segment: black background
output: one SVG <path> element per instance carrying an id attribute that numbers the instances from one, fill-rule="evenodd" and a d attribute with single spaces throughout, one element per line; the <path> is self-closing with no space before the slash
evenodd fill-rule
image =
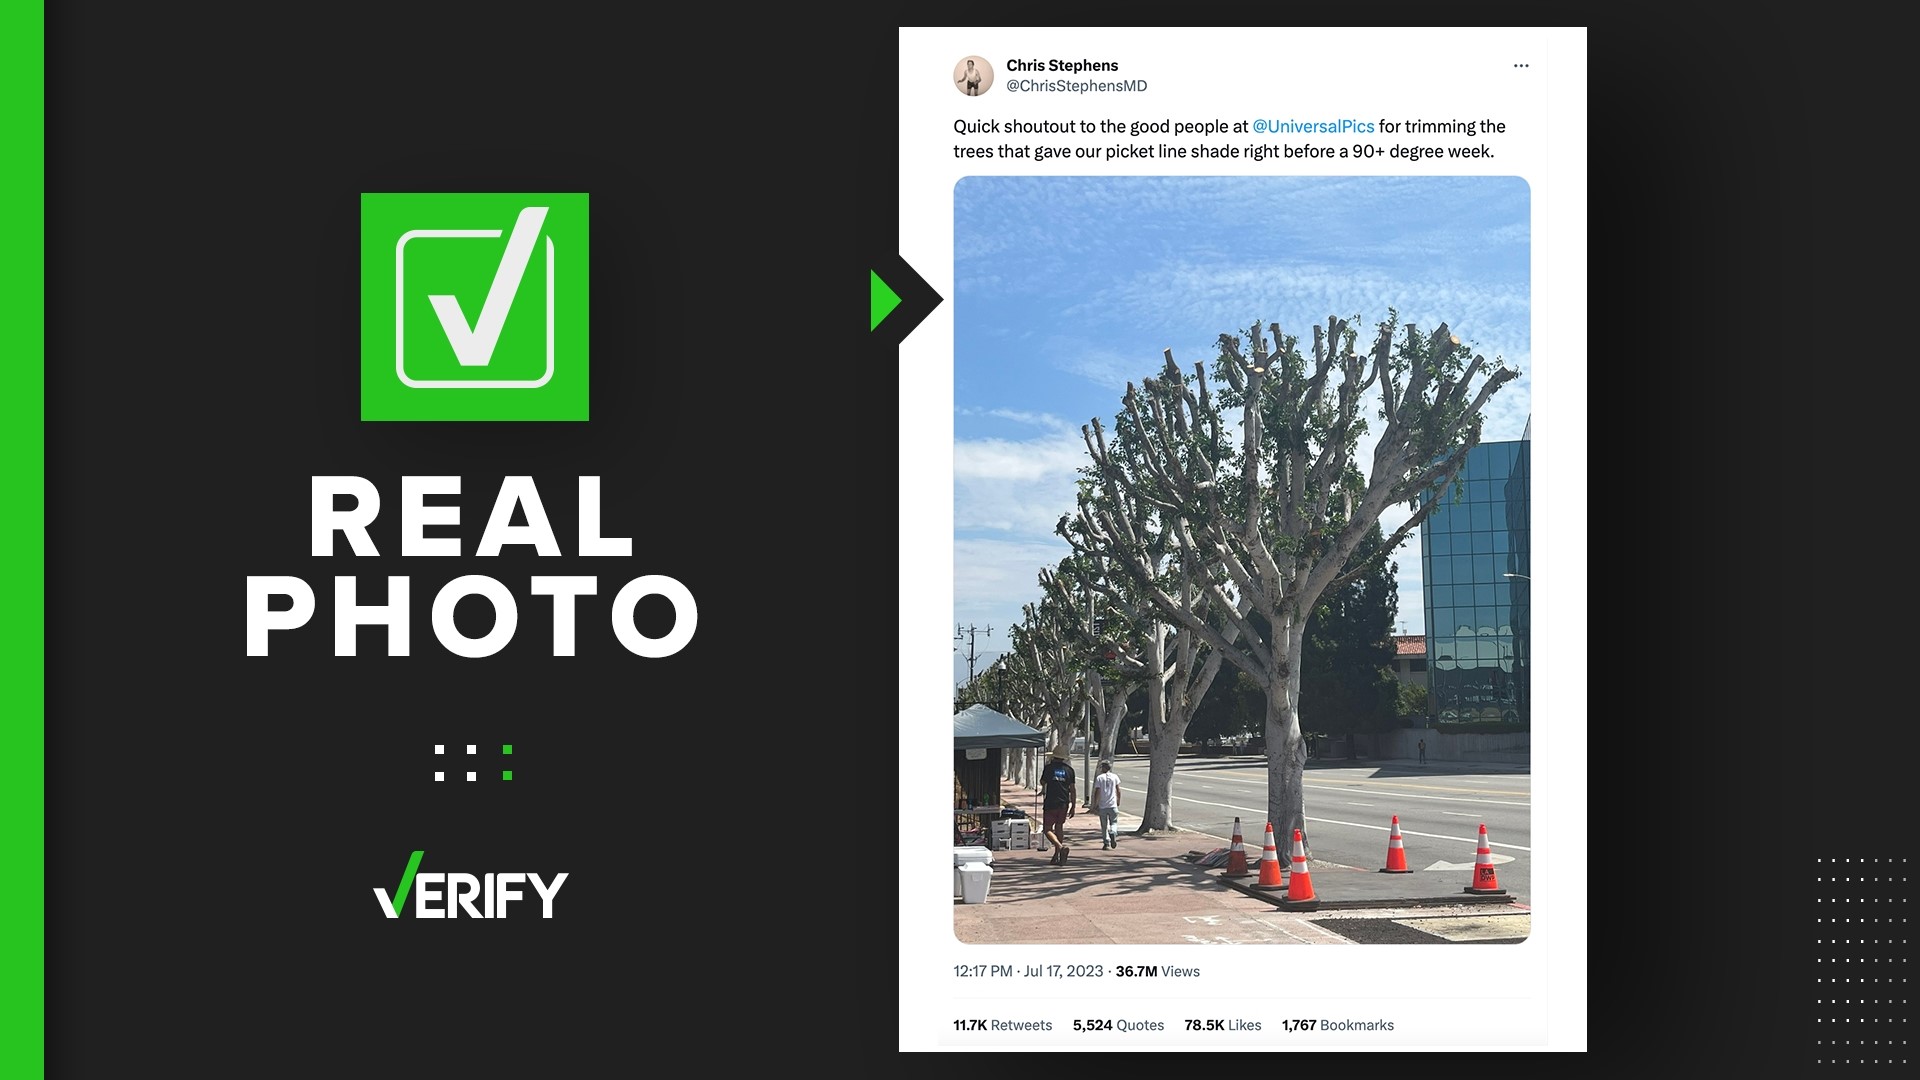
<path id="1" fill-rule="evenodd" d="M 894 686 L 890 604 L 893 550 L 893 372 L 873 365 L 859 306 L 869 188 L 892 198 L 893 167 L 864 175 L 860 122 L 817 123 L 822 103 L 856 115 L 860 92 L 820 64 L 799 84 L 785 27 L 760 23 L 678 38 L 558 7 L 189 11 L 50 4 L 47 31 L 47 494 L 48 1065 L 54 1076 L 134 1075 L 166 1062 L 197 1075 L 393 1075 L 409 1065 L 577 1076 L 589 1061 L 622 1072 L 660 1052 L 663 1027 L 684 1038 L 810 1026 L 817 993 L 826 964 L 847 972 L 845 920 L 799 873 L 816 820 L 780 808 L 845 800 L 850 749 L 887 752 Z M 589 423 L 364 423 L 359 420 L 359 193 L 367 191 L 590 192 L 593 383 Z M 530 888 L 506 921 L 385 919 L 371 890 L 393 888 L 414 848 L 425 872 L 569 872 L 549 922 Z M 469 572 L 498 577 L 519 600 L 519 631 L 501 654 L 466 660 L 443 650 L 427 622 L 439 586 Z M 678 578 L 699 604 L 695 639 L 668 659 L 628 655 L 606 624 L 613 593 L 642 573 Z M 363 475 L 381 490 L 375 559 L 309 554 L 308 491 L 312 474 Z M 398 558 L 400 476 L 460 475 L 461 559 Z M 362 629 L 354 658 L 332 655 L 332 576 L 356 575 L 362 604 L 383 602 L 389 573 L 412 576 L 412 655 L 387 657 L 385 630 Z M 472 556 L 503 475 L 533 476 L 565 557 Z M 317 595 L 307 627 L 273 634 L 270 657 L 245 656 L 243 580 L 257 574 L 302 576 Z M 552 657 L 550 602 L 526 591 L 534 573 L 598 575 L 599 595 L 579 601 L 576 657 Z M 576 477 L 602 476 L 603 535 L 633 537 L 631 559 L 575 558 Z M 862 782 L 867 821 L 891 819 L 891 791 Z M 659 598 L 641 604 L 641 628 L 657 636 L 671 618 Z M 860 623 L 880 645 L 866 662 L 852 649 Z M 875 31 L 876 62 L 891 58 L 892 27 Z M 806 722 L 836 724 L 838 735 L 794 736 Z M 463 627 L 479 634 L 487 617 L 465 605 Z"/>
<path id="2" fill-rule="evenodd" d="M 1911 787 L 1912 745 L 1902 672 L 1876 658 L 1901 651 L 1910 585 L 1903 531 L 1889 539 L 1882 516 L 1900 517 L 1905 488 L 1886 464 L 1911 459 L 1906 411 L 1914 388 L 1898 322 L 1912 306 L 1911 274 L 1882 259 L 1913 236 L 1915 213 L 1906 178 L 1880 163 L 1901 137 L 1892 112 L 1910 65 L 1899 44 L 1805 8 L 1754 8 L 1726 20 L 1716 12 L 1600 22 L 1590 33 L 1588 433 L 1589 940 L 1590 1048 L 1630 1065 L 1795 1068 L 1833 1057 L 1816 1044 L 1822 878 L 1833 857 L 1908 857 L 1900 795 Z"/>
<path id="3" fill-rule="evenodd" d="M 882 1049 L 895 986 L 873 912 L 785 886 L 774 868 L 810 857 L 890 895 L 893 872 L 810 848 L 760 810 L 851 743 L 795 745 L 777 733 L 815 712 L 888 725 L 897 693 L 884 597 L 894 560 L 892 340 L 859 324 L 858 280 L 894 251 L 893 28 L 846 21 L 818 51 L 819 26 L 736 19 L 641 35 L 558 8 L 397 16 L 388 8 L 188 13 L 61 4 L 47 21 L 47 964 L 49 1073 L 100 1077 L 176 1062 L 204 1075 L 535 1067 L 552 1076 L 765 1037 Z M 1852 828 L 1854 850 L 1901 852 L 1902 695 L 1871 661 L 1901 642 L 1902 535 L 1877 522 L 1900 487 L 1906 276 L 1879 263 L 1914 227 L 1904 178 L 1872 155 L 1898 143 L 1899 40 L 1782 12 L 1747 10 L 1730 25 L 1663 18 L 1590 28 L 1589 337 L 1590 644 L 1590 1043 L 1639 1064 L 1657 1030 L 1664 1055 L 1724 1065 L 1806 1055 L 1753 1033 L 1808 1031 L 1812 859 Z M 595 419 L 587 424 L 363 424 L 357 421 L 357 193 L 417 189 L 591 192 Z M 368 475 L 391 502 L 403 473 L 463 475 L 463 539 L 472 544 L 502 474 L 533 474 L 567 552 L 575 475 L 603 475 L 608 534 L 635 537 L 632 560 L 320 560 L 307 556 L 306 478 L 317 471 Z M 543 605 L 527 602 L 509 651 L 479 662 L 445 655 L 424 624 L 433 591 L 454 573 L 492 571 L 519 594 L 535 571 L 599 574 L 602 601 L 640 572 L 677 576 L 701 603 L 699 636 L 666 661 L 623 657 L 587 602 L 573 661 L 549 657 Z M 414 846 L 439 870 L 569 870 L 556 920 L 431 923 L 381 918 L 370 890 L 391 887 Z M 371 600 L 388 572 L 415 575 L 414 656 L 387 659 L 370 632 L 352 660 L 328 654 L 330 575 L 351 572 Z M 241 582 L 253 572 L 307 576 L 321 605 L 282 656 L 244 657 Z M 516 744 L 513 784 L 431 784 L 433 743 Z M 847 800 L 891 821 L 890 746 L 874 768 L 837 770 Z M 786 78 L 810 54 L 837 82 Z M 1660 600 L 1629 612 L 1602 600 L 1631 593 Z M 1628 627 L 1641 652 L 1600 651 Z M 373 536 L 388 551 L 396 518 L 384 514 Z M 833 687 L 831 712 L 797 688 Z"/>

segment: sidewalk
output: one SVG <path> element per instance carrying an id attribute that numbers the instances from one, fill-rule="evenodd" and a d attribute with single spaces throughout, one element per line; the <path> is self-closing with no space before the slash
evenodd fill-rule
<path id="1" fill-rule="evenodd" d="M 1286 889 L 1261 890 L 1257 886 L 1265 832 L 1241 836 L 1250 875 L 1240 881 L 1223 878 L 1224 867 L 1207 867 L 1187 858 L 1225 846 L 1207 836 L 1176 831 L 1140 837 L 1129 834 L 1140 818 L 1121 814 L 1117 848 L 1101 849 L 1098 815 L 1085 810 L 1067 820 L 1068 857 L 1064 866 L 1051 865 L 1052 849 L 992 850 L 991 875 L 985 902 L 970 904 L 954 899 L 954 933 L 961 943 L 1106 944 L 1304 944 L 1502 942 L 1524 939 L 1530 931 L 1530 910 L 1506 898 L 1465 895 L 1468 879 L 1457 873 L 1384 874 L 1308 860 L 1307 870 L 1318 905 L 1311 910 L 1285 910 Z M 1030 809 L 1034 792 L 1003 777 L 1000 805 Z M 1276 845 L 1283 869 L 1290 862 L 1286 845 Z"/>

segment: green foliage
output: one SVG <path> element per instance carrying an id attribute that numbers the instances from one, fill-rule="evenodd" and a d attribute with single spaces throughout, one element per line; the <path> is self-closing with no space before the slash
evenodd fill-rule
<path id="1" fill-rule="evenodd" d="M 1008 715 L 1014 715 L 1018 707 L 1014 702 L 1018 684 L 1009 654 L 1005 654 L 975 674 L 973 678 L 956 689 L 954 709 L 957 713 L 978 703 Z"/>
<path id="2" fill-rule="evenodd" d="M 1232 679 L 1218 678 L 1196 710 L 1185 735 L 1187 742 L 1202 743 L 1212 739 L 1228 739 L 1240 734 L 1260 734 L 1264 729 L 1266 699 L 1263 689 L 1247 674 L 1229 669 L 1223 675 L 1232 674 Z"/>
<path id="3" fill-rule="evenodd" d="M 1461 461 L 1468 450 L 1480 442 L 1484 415 L 1471 411 L 1474 395 L 1452 393 L 1468 374 L 1468 366 L 1475 355 L 1472 343 L 1461 340 L 1449 330 L 1446 335 L 1421 333 L 1417 327 L 1407 326 L 1396 338 L 1397 312 L 1390 309 L 1389 319 L 1377 325 L 1378 332 L 1393 339 L 1390 368 L 1399 379 L 1424 378 L 1423 392 L 1401 404 L 1401 419 L 1412 423 L 1414 435 L 1409 445 L 1412 460 L 1424 462 Z M 1441 495 L 1438 485 L 1420 491 L 1408 486 L 1398 490 L 1394 501 L 1412 501 Z M 1457 423 L 1460 432 L 1447 437 Z"/>
<path id="4" fill-rule="evenodd" d="M 1396 704 L 1396 713 L 1403 719 L 1418 718 L 1423 720 L 1431 714 L 1431 695 L 1429 687 L 1402 682 L 1398 690 L 1398 698 Z"/>
<path id="5" fill-rule="evenodd" d="M 1399 692 L 1402 684 L 1391 670 L 1396 658 L 1391 632 L 1397 609 L 1397 565 L 1382 559 L 1376 568 L 1323 597 L 1310 618 L 1302 658 L 1301 700 L 1303 716 L 1310 718 L 1314 730 L 1330 734 L 1383 731 L 1399 726 Z M 1379 556 L 1384 537 L 1377 521 L 1349 560 L 1352 566 Z"/>

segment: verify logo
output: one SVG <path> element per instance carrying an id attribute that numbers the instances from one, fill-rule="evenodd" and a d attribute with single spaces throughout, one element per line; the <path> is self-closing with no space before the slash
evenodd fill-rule
<path id="1" fill-rule="evenodd" d="M 588 196 L 584 193 L 457 194 L 367 193 L 361 194 L 361 420 L 588 420 Z"/>
<path id="2" fill-rule="evenodd" d="M 384 888 L 373 888 L 382 912 L 388 919 L 398 919 L 410 893 L 415 897 L 415 918 L 460 918 L 500 919 L 507 917 L 510 902 L 525 899 L 524 894 L 514 886 L 529 883 L 542 904 L 542 918 L 552 919 L 554 898 L 570 874 L 559 873 L 550 884 L 535 873 L 489 873 L 482 875 L 462 873 L 418 873 L 425 851 L 417 850 L 412 852 L 391 898 Z"/>

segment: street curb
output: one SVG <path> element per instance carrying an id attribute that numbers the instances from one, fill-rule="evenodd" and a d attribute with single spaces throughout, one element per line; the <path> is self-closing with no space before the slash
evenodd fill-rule
<path id="1" fill-rule="evenodd" d="M 1323 910 L 1348 910 L 1401 907 L 1448 906 L 1477 903 L 1508 903 L 1513 899 L 1503 891 L 1501 895 L 1464 893 L 1437 897 L 1371 898 L 1360 900 L 1330 900 L 1323 896 L 1308 902 Z M 1227 888 L 1272 904 L 1284 910 L 1305 910 L 1298 907 L 1289 909 L 1284 895 L 1277 896 L 1261 891 L 1258 886 L 1250 886 L 1214 875 Z"/>

